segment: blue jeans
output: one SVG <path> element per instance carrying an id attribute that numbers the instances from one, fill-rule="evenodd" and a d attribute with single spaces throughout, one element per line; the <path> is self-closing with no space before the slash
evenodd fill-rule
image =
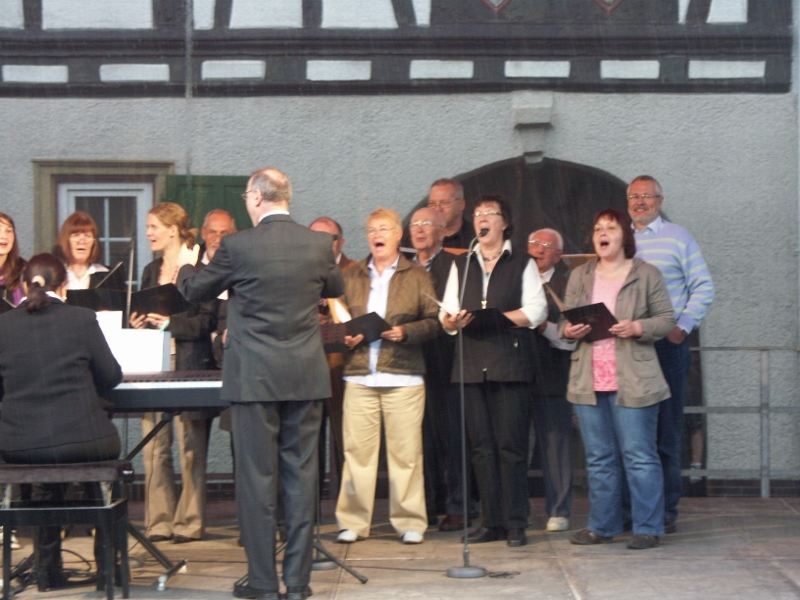
<path id="1" fill-rule="evenodd" d="M 656 437 L 659 408 L 658 404 L 642 408 L 630 408 L 616 405 L 617 392 L 596 392 L 597 405 L 575 405 L 585 448 L 589 486 L 590 514 L 587 527 L 590 531 L 605 537 L 617 535 L 623 528 L 622 491 L 625 476 L 631 492 L 633 533 L 660 536 L 664 534 L 664 501 L 663 474 L 656 444 Z"/>
<path id="2" fill-rule="evenodd" d="M 657 444 L 664 477 L 665 511 L 665 519 L 668 524 L 677 520 L 678 512 L 677 506 L 682 493 L 681 464 L 681 452 L 684 411 L 684 394 L 691 363 L 691 355 L 688 336 L 681 344 L 674 344 L 665 338 L 656 342 L 655 346 L 662 371 L 670 389 L 671 397 L 659 404 Z"/>

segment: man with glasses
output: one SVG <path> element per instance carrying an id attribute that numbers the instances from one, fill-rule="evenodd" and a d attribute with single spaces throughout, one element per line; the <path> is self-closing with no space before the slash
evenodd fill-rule
<path id="1" fill-rule="evenodd" d="M 466 206 L 464 195 L 463 184 L 453 179 L 443 178 L 435 181 L 430 188 L 428 198 L 428 207 L 442 214 L 445 220 L 443 241 L 442 246 L 446 248 L 458 248 L 467 249 L 474 236 L 471 219 L 465 219 L 464 214 Z M 411 243 L 411 232 L 407 231 L 404 236 L 402 246 L 406 249 Z"/>
<path id="2" fill-rule="evenodd" d="M 309 584 L 312 561 L 314 510 L 317 491 L 318 441 L 322 415 L 322 401 L 332 393 L 317 315 L 320 297 L 338 297 L 345 291 L 342 276 L 333 256 L 330 237 L 294 223 L 288 212 L 293 190 L 287 176 L 277 169 L 266 168 L 253 172 L 243 198 L 254 228 L 224 237 L 212 261 L 203 269 L 192 276 L 193 268 L 185 265 L 179 274 L 179 288 L 190 302 L 208 301 L 230 289 L 228 331 L 221 398 L 231 402 L 236 471 L 236 502 L 242 537 L 248 560 L 249 585 L 238 593 L 261 600 L 304 600 L 312 594 Z M 275 559 L 276 509 L 279 477 L 286 509 L 287 537 L 282 574 L 288 593 L 281 597 Z"/>
<path id="3" fill-rule="evenodd" d="M 635 178 L 627 188 L 628 210 L 633 221 L 637 250 L 636 257 L 651 263 L 660 270 L 669 291 L 675 313 L 677 324 L 673 331 L 655 344 L 661 367 L 670 389 L 671 398 L 659 404 L 658 449 L 663 466 L 665 501 L 665 532 L 670 533 L 676 532 L 677 507 L 681 494 L 681 449 L 685 387 L 691 363 L 688 336 L 701 322 L 714 298 L 714 288 L 710 273 L 697 243 L 686 229 L 662 218 L 660 211 L 663 201 L 662 189 L 657 180 L 647 174 Z"/>
<path id="4" fill-rule="evenodd" d="M 426 403 L 423 424 L 423 450 L 424 456 L 426 504 L 430 524 L 435 525 L 438 521 L 437 515 L 445 514 L 439 526 L 440 531 L 456 531 L 464 528 L 462 472 L 461 459 L 462 453 L 458 386 L 450 382 L 455 348 L 455 338 L 444 333 L 422 345 L 426 367 Z M 411 243 L 417 251 L 414 262 L 427 270 L 431 275 L 438 300 L 443 298 L 445 285 L 455 256 L 443 249 L 446 220 L 443 212 L 428 208 L 421 208 L 414 213 L 409 224 Z M 477 512 L 477 506 L 469 506 L 470 512 Z"/>
<path id="5" fill-rule="evenodd" d="M 531 233 L 528 240 L 528 254 L 535 260 L 543 284 L 547 292 L 548 315 L 533 334 L 534 400 L 532 404 L 532 416 L 536 440 L 543 473 L 548 519 L 546 527 L 547 531 L 564 531 L 569 529 L 569 518 L 571 514 L 572 490 L 572 407 L 566 399 L 566 392 L 569 375 L 570 355 L 577 342 L 566 342 L 559 338 L 557 327 L 560 311 L 554 295 L 563 301 L 570 272 L 561 260 L 563 253 L 563 238 L 559 232 L 553 229 L 546 228 Z"/>

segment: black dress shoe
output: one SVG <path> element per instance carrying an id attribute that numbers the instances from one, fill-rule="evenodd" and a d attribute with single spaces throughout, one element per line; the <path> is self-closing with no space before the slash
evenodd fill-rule
<path id="1" fill-rule="evenodd" d="M 154 543 L 158 542 L 169 541 L 173 539 L 173 535 L 166 535 L 154 534 L 147 537 L 148 541 Z"/>
<path id="2" fill-rule="evenodd" d="M 172 541 L 173 544 L 180 544 L 192 542 L 201 540 L 198 538 L 193 538 L 177 534 L 173 536 Z"/>
<path id="3" fill-rule="evenodd" d="M 287 589 L 286 600 L 305 600 L 314 594 L 310 586 L 289 586 Z"/>
<path id="4" fill-rule="evenodd" d="M 676 522 L 677 521 L 674 520 L 670 521 L 665 521 L 664 528 L 666 534 L 672 534 L 677 532 L 677 527 Z"/>
<path id="5" fill-rule="evenodd" d="M 507 545 L 511 547 L 519 547 L 523 546 L 527 544 L 527 539 L 524 528 L 518 528 L 514 529 L 508 530 L 507 535 Z"/>
<path id="6" fill-rule="evenodd" d="M 507 534 L 505 529 L 501 527 L 489 527 L 491 528 L 481 527 L 467 535 L 467 541 L 470 543 L 483 543 L 506 539 Z"/>

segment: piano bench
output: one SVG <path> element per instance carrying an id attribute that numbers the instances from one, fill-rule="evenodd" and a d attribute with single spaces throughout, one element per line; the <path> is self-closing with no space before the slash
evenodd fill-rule
<path id="1" fill-rule="evenodd" d="M 25 465 L 17 464 L 0 464 L 0 486 L 5 486 L 5 493 L 0 510 L 0 525 L 3 529 L 3 600 L 8 600 L 12 597 L 11 532 L 16 527 L 27 526 L 95 525 L 97 531 L 96 535 L 102 535 L 105 549 L 105 589 L 109 600 L 114 599 L 114 567 L 118 554 L 121 564 L 123 598 L 129 598 L 129 577 L 127 547 L 127 499 L 122 497 L 122 484 L 133 482 L 133 470 L 131 462 L 123 460 L 90 463 Z M 11 501 L 11 484 L 52 484 L 73 482 L 101 483 L 102 500 L 73 501 L 56 504 L 43 501 L 20 503 Z"/>

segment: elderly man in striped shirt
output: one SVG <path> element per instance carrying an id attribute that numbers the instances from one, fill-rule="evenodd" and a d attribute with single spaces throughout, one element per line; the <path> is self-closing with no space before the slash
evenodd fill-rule
<path id="1" fill-rule="evenodd" d="M 652 176 L 642 175 L 634 179 L 628 187 L 628 210 L 634 224 L 637 251 L 636 256 L 654 265 L 661 271 L 668 289 L 676 315 L 677 324 L 674 330 L 655 344 L 660 364 L 671 391 L 671 398 L 660 403 L 658 430 L 658 448 L 663 467 L 665 499 L 665 532 L 670 533 L 676 532 L 677 505 L 681 495 L 681 441 L 683 422 L 684 392 L 691 362 L 688 336 L 701 322 L 714 298 L 714 288 L 710 273 L 697 243 L 687 229 L 662 218 L 660 212 L 663 201 L 662 187 Z"/>

